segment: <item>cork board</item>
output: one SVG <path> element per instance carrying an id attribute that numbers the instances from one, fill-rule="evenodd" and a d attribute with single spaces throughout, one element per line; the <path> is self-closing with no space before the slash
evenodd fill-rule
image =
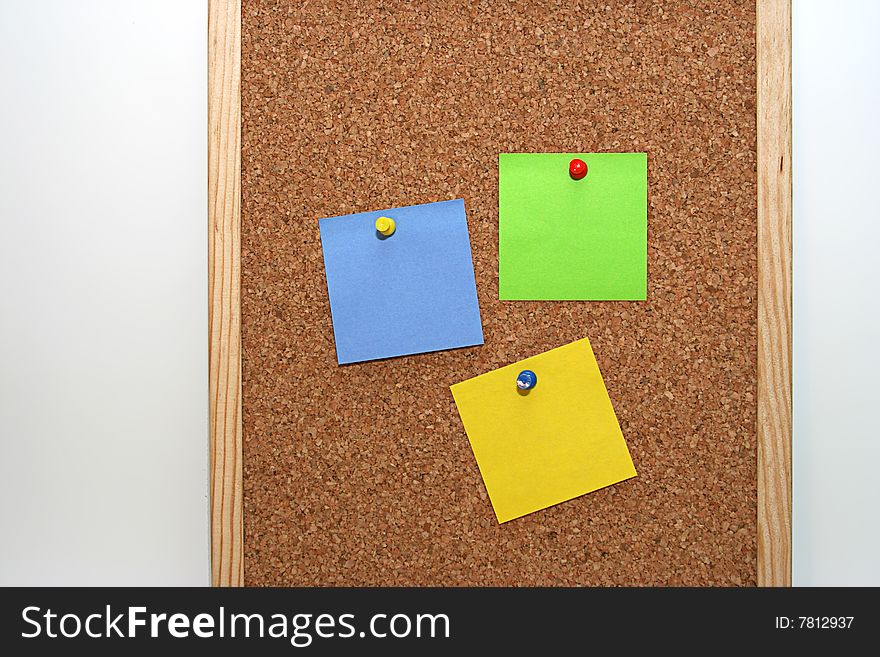
<path id="1" fill-rule="evenodd" d="M 749 585 L 757 581 L 757 228 L 755 7 L 753 3 L 676 2 L 600 3 L 473 3 L 452 0 L 409 6 L 378 2 L 245 2 L 241 17 L 241 330 L 244 553 L 246 585 Z M 649 155 L 648 301 L 644 302 L 499 302 L 497 272 L 497 153 L 515 151 L 646 151 Z M 485 346 L 340 367 L 336 363 L 317 221 L 321 217 L 460 197 L 465 198 L 485 339 Z M 590 337 L 639 477 L 500 526 L 496 521 L 448 388 L 451 384 L 585 336 Z"/>

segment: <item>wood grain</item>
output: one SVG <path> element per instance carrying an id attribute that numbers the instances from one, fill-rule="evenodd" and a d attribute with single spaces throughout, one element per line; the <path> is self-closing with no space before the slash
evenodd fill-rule
<path id="1" fill-rule="evenodd" d="M 763 586 L 791 586 L 791 448 L 792 426 L 791 351 L 792 201 L 791 174 L 791 0 L 759 0 L 757 4 L 757 83 L 758 223 L 758 507 L 758 585 Z"/>
<path id="2" fill-rule="evenodd" d="M 241 124 L 240 101 L 240 38 L 241 6 L 238 0 L 209 0 L 208 112 L 209 146 L 208 169 L 209 216 L 209 357 L 211 473 L 211 537 L 212 583 L 216 586 L 241 586 L 243 582 L 242 461 L 240 325 L 240 151 Z"/>

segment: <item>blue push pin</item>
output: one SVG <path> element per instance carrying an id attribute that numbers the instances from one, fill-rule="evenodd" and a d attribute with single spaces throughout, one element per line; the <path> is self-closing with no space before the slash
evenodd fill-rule
<path id="1" fill-rule="evenodd" d="M 536 374 L 530 370 L 523 370 L 518 376 L 516 382 L 518 390 L 527 391 L 535 387 L 537 380 Z"/>

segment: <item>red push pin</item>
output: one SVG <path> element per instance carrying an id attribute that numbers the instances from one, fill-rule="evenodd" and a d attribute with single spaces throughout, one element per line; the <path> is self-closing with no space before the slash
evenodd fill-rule
<path id="1" fill-rule="evenodd" d="M 569 167 L 569 172 L 572 179 L 579 180 L 586 176 L 588 170 L 587 165 L 583 160 L 576 158 L 571 160 Z"/>

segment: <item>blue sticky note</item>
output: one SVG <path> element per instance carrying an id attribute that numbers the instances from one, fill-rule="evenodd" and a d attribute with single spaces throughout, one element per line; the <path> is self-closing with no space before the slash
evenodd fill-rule
<path id="1" fill-rule="evenodd" d="M 344 364 L 484 344 L 463 199 L 447 201 L 320 219 L 319 223 L 338 363 Z M 378 217 L 390 217 L 395 223 L 395 232 L 388 238 L 378 233 L 375 224 Z"/>

